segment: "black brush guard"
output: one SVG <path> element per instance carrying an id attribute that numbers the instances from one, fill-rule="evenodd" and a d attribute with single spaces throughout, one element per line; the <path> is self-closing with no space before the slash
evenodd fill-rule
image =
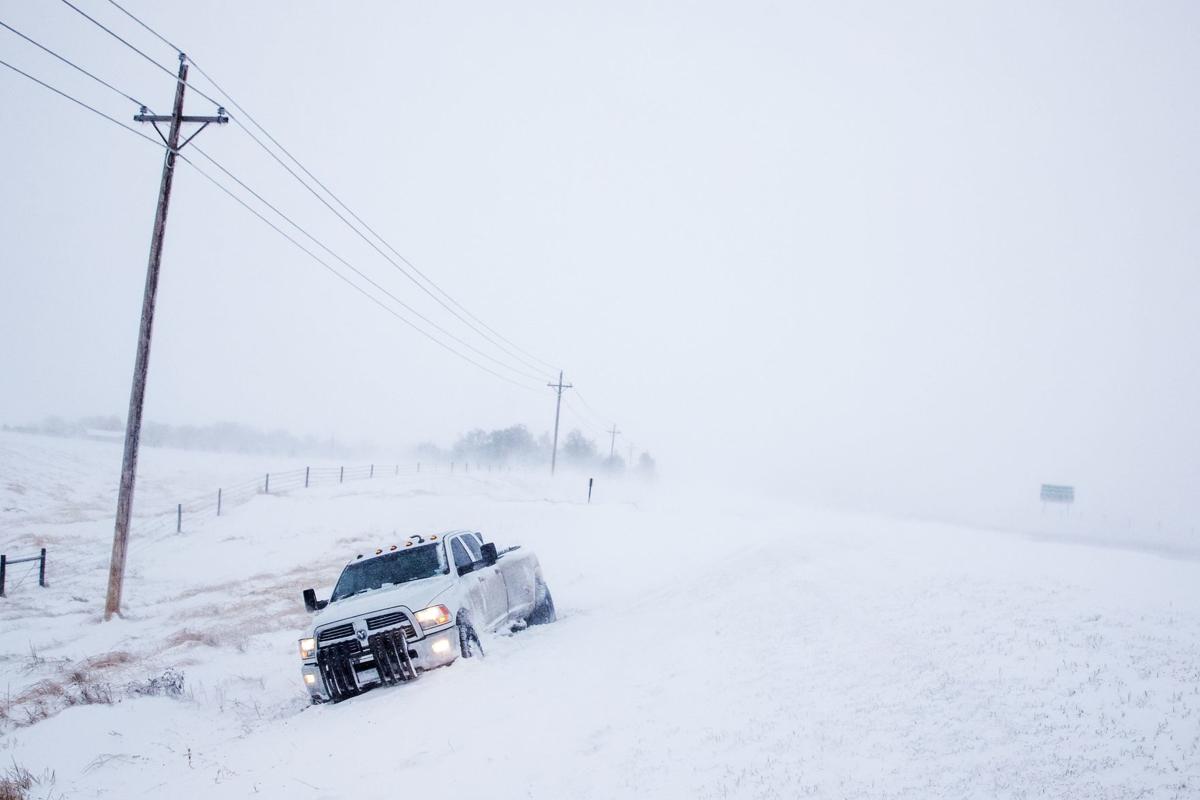
<path id="1" fill-rule="evenodd" d="M 317 648 L 317 660 L 319 670 L 332 700 L 337 701 L 357 693 L 359 689 L 354 668 L 354 664 L 361 652 L 361 648 L 355 640 Z"/>
<path id="2" fill-rule="evenodd" d="M 357 694 L 362 690 L 358 683 L 355 664 L 365 651 L 357 641 L 347 641 L 319 648 L 317 655 L 318 667 L 331 698 L 335 702 Z M 418 675 L 411 659 L 403 630 L 398 628 L 369 636 L 368 648 L 375 662 L 375 669 L 382 684 L 390 685 L 415 679 Z"/>
<path id="3" fill-rule="evenodd" d="M 375 659 L 376 669 L 382 682 L 389 685 L 412 680 L 418 676 L 411 659 L 403 629 L 398 628 L 370 636 L 368 640 L 370 650 Z"/>

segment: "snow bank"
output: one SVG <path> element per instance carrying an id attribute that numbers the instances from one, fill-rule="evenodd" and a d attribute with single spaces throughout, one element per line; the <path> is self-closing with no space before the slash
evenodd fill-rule
<path id="1" fill-rule="evenodd" d="M 134 542 L 125 620 L 99 625 L 116 468 L 84 485 L 111 445 L 0 439 L 6 483 L 16 459 L 41 465 L 3 498 L 26 503 L 20 512 L 5 511 L 0 545 L 35 529 L 71 555 L 70 566 L 53 560 L 49 590 L 25 584 L 0 603 L 0 671 L 10 699 L 48 681 L 71 691 L 75 671 L 111 691 L 114 702 L 47 707 L 49 717 L 26 725 L 21 703 L 3 726 L 0 750 L 35 773 L 55 770 L 55 797 L 172 797 L 381 798 L 398 794 L 507 798 L 676 797 L 680 798 L 1193 797 L 1200 787 L 1200 564 L 1143 553 L 1033 540 L 1028 537 L 713 498 L 646 496 L 631 486 L 604 486 L 590 507 L 576 483 L 528 477 L 409 475 L 257 498 L 227 516 Z M 488 655 L 334 706 L 309 707 L 299 683 L 296 643 L 307 620 L 298 593 L 309 584 L 327 590 L 346 557 L 414 532 L 473 526 L 498 542 L 536 548 L 560 611 L 559 623 L 484 642 Z M 270 468 L 163 451 L 145 460 L 147 495 L 164 497 Z M 174 668 L 187 676 L 183 696 L 139 697 L 129 689 Z"/>

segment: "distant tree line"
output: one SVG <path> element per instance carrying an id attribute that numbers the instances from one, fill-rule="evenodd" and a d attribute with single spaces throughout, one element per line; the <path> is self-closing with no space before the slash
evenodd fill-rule
<path id="1" fill-rule="evenodd" d="M 263 431 L 240 423 L 220 422 L 207 425 L 173 425 L 146 421 L 142 428 L 141 441 L 143 445 L 220 452 L 276 454 L 289 456 L 315 455 L 337 458 L 366 454 L 366 448 L 312 436 L 297 436 L 283 430 Z M 415 453 L 417 459 L 432 463 L 464 462 L 478 465 L 535 467 L 549 464 L 552 446 L 551 433 L 544 432 L 535 437 L 524 424 L 493 430 L 473 429 L 463 434 L 448 449 L 429 442 L 419 445 Z M 648 452 L 641 452 L 631 466 L 619 452 L 610 457 L 578 428 L 560 433 L 558 463 L 559 467 L 618 474 L 628 472 L 644 477 L 653 477 L 656 469 L 655 460 Z M 2 430 L 63 437 L 121 442 L 124 434 L 124 420 L 116 415 L 83 417 L 71 421 L 55 415 L 31 425 L 2 426 Z"/>
<path id="2" fill-rule="evenodd" d="M 506 428 L 487 430 L 476 428 L 465 433 L 447 449 L 430 442 L 419 445 L 416 450 L 418 457 L 430 462 L 448 462 L 452 461 L 497 466 L 533 466 L 549 464 L 553 441 L 550 432 L 544 432 L 535 437 L 525 425 L 514 425 Z M 558 462 L 562 467 L 620 473 L 631 469 L 631 465 L 617 452 L 611 457 L 604 455 L 595 442 L 578 429 L 572 429 L 560 436 Z M 635 473 L 645 477 L 653 477 L 657 465 L 649 453 L 642 452 L 632 467 Z"/>
<path id="3" fill-rule="evenodd" d="M 283 430 L 263 431 L 240 423 L 220 422 L 207 425 L 173 425 L 147 421 L 142 425 L 141 440 L 142 445 L 220 452 L 277 454 L 291 456 L 304 454 L 334 457 L 353 456 L 361 449 L 345 445 L 334 440 L 311 436 L 300 437 Z M 115 415 L 84 417 L 74 420 L 53 416 L 35 424 L 10 426 L 4 425 L 3 430 L 71 438 L 118 441 L 124 437 L 124 420 Z"/>

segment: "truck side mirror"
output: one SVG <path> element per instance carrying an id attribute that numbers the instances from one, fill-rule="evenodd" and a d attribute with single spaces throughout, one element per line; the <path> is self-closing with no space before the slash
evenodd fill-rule
<path id="1" fill-rule="evenodd" d="M 305 607 L 308 612 L 313 613 L 323 608 L 328 604 L 327 601 L 318 601 L 316 597 L 314 588 L 309 588 L 302 591 Z"/>
<path id="2" fill-rule="evenodd" d="M 481 546 L 481 559 L 485 565 L 490 566 L 494 565 L 497 561 L 498 557 L 495 543 L 486 543 Z"/>

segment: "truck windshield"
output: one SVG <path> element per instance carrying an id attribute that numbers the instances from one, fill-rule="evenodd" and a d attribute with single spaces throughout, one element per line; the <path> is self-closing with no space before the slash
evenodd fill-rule
<path id="1" fill-rule="evenodd" d="M 438 546 L 431 544 L 392 552 L 369 559 L 352 563 L 344 568 L 331 596 L 331 603 L 359 593 L 381 588 L 385 585 L 394 585 L 435 576 L 442 572 Z"/>

